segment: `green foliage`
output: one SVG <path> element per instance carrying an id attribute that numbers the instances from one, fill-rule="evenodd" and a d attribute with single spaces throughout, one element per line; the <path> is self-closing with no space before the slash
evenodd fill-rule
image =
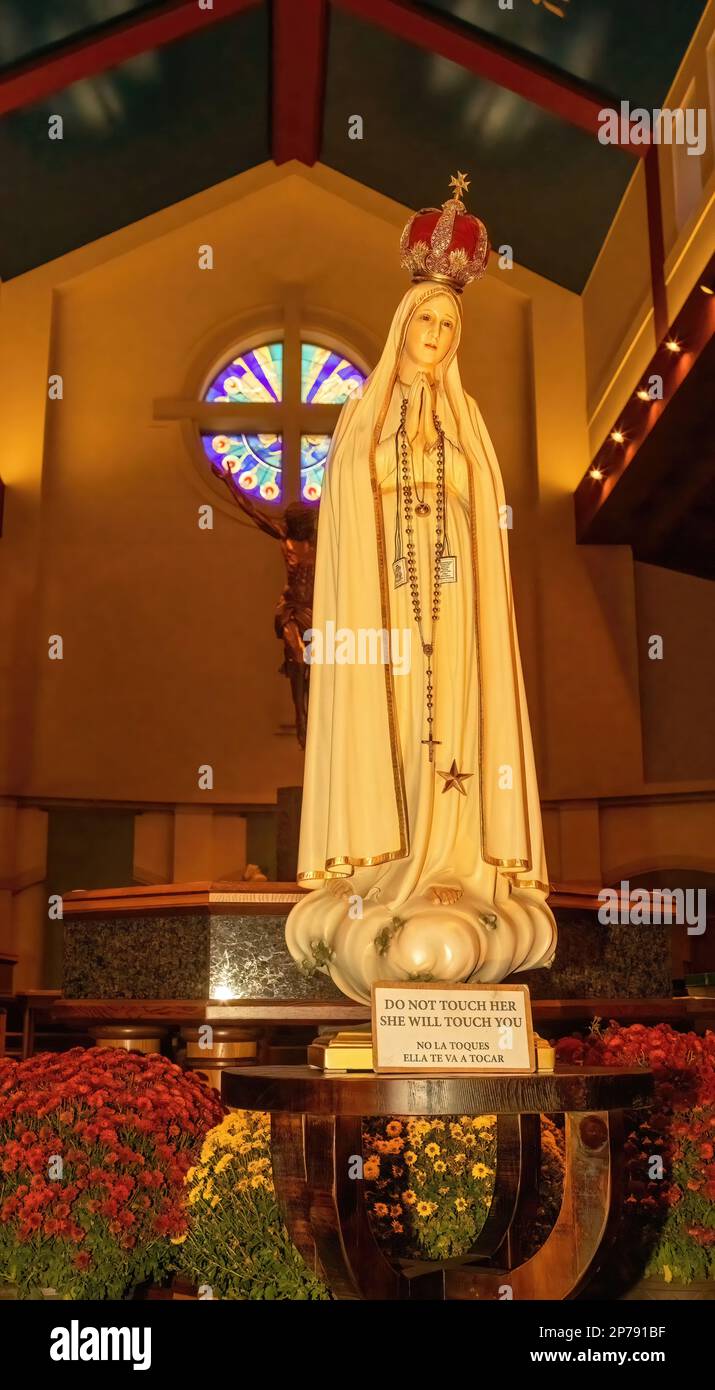
<path id="1" fill-rule="evenodd" d="M 307 1267 L 283 1225 L 273 1187 L 270 1159 L 270 1126 L 267 1116 L 252 1112 L 233 1112 L 206 1136 L 199 1165 L 187 1173 L 187 1205 L 190 1217 L 189 1232 L 178 1249 L 181 1271 L 198 1286 L 210 1286 L 215 1297 L 240 1300 L 327 1300 L 330 1296 L 325 1286 Z"/>

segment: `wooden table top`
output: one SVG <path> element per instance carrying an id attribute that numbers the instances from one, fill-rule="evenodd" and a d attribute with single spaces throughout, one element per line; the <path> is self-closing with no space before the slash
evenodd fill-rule
<path id="1" fill-rule="evenodd" d="M 653 1074 L 645 1068 L 578 1067 L 559 1064 L 554 1072 L 510 1076 L 428 1077 L 366 1073 L 327 1075 L 307 1066 L 277 1066 L 225 1069 L 222 1074 L 222 1097 L 225 1103 L 241 1109 L 350 1116 L 391 1115 L 425 1115 L 542 1113 L 637 1108 L 648 1103 L 653 1093 Z"/>

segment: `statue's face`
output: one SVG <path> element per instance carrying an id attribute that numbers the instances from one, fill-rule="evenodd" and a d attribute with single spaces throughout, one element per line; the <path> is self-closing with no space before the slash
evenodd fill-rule
<path id="1" fill-rule="evenodd" d="M 420 369 L 429 373 L 445 358 L 451 348 L 457 327 L 456 311 L 452 299 L 447 294 L 438 294 L 419 305 L 411 317 L 406 333 L 404 351 L 408 359 Z"/>

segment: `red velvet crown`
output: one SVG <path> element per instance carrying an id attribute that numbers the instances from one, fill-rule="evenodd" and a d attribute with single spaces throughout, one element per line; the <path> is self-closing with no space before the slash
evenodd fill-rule
<path id="1" fill-rule="evenodd" d="M 460 196 L 470 185 L 464 174 L 459 173 L 449 181 L 455 193 L 440 208 L 422 209 L 413 215 L 404 227 L 400 241 L 401 265 L 410 271 L 413 282 L 428 280 L 447 284 L 460 294 L 466 285 L 484 274 L 488 261 L 490 249 L 486 227 L 477 217 L 467 213 Z"/>

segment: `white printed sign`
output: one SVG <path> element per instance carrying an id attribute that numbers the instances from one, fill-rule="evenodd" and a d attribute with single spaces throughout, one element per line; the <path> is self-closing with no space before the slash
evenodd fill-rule
<path id="1" fill-rule="evenodd" d="M 529 992 L 525 985 L 466 985 L 376 982 L 372 989 L 372 1027 L 375 1072 L 408 1072 L 418 1075 L 449 1075 L 529 1073 L 536 1070 Z"/>

